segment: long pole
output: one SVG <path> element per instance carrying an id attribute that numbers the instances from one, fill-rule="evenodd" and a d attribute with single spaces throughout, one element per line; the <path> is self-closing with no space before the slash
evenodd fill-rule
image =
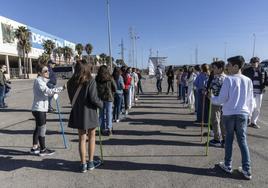
<path id="1" fill-rule="evenodd" d="M 209 105 L 209 110 L 208 125 L 208 132 L 207 136 L 206 151 L 206 156 L 208 156 L 209 141 L 210 136 L 210 132 L 211 118 L 211 113 L 212 103 L 210 100 Z"/>
<path id="2" fill-rule="evenodd" d="M 111 70 L 112 73 L 112 57 L 111 42 L 111 25 L 110 21 L 111 23 L 110 18 L 110 5 L 109 0 L 107 0 L 107 11 L 108 25 L 108 31 L 109 45 L 109 57 L 111 58 L 109 58 Z"/>
<path id="3" fill-rule="evenodd" d="M 255 48 L 256 36 L 254 32 L 253 34 L 253 53 L 252 57 L 254 57 L 255 53 Z"/>
<path id="4" fill-rule="evenodd" d="M 224 59 L 226 63 L 226 57 L 227 47 L 227 43 L 225 41 L 224 46 Z"/>

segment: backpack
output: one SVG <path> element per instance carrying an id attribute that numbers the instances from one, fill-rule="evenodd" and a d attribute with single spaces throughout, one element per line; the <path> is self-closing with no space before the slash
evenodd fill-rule
<path id="1" fill-rule="evenodd" d="M 113 95 L 111 85 L 111 81 L 107 81 L 105 82 L 99 83 L 98 86 L 98 92 L 99 98 L 103 101 L 112 101 L 113 97 Z"/>

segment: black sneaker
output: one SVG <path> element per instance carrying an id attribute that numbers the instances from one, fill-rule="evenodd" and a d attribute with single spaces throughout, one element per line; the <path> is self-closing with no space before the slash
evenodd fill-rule
<path id="1" fill-rule="evenodd" d="M 80 172 L 83 173 L 87 172 L 87 168 L 88 168 L 87 164 L 80 164 Z"/>
<path id="2" fill-rule="evenodd" d="M 51 150 L 47 148 L 46 148 L 42 150 L 40 150 L 39 156 L 50 156 L 54 154 L 56 152 L 53 150 Z"/>
<path id="3" fill-rule="evenodd" d="M 250 171 L 244 171 L 241 166 L 240 168 L 239 166 L 238 170 L 239 172 L 243 174 L 243 175 L 247 180 L 251 180 L 252 179 L 252 175 Z"/>
<path id="4" fill-rule="evenodd" d="M 259 129 L 261 127 L 259 125 L 255 124 L 252 123 L 251 126 L 252 128 Z"/>
<path id="5" fill-rule="evenodd" d="M 93 170 L 99 166 L 101 165 L 101 160 L 98 160 L 94 161 L 89 161 L 87 165 L 87 170 Z"/>
<path id="6" fill-rule="evenodd" d="M 36 148 L 31 148 L 30 153 L 31 154 L 32 154 L 36 155 L 40 153 L 40 148 L 38 147 Z"/>
<path id="7" fill-rule="evenodd" d="M 230 174 L 233 172 L 232 168 L 225 165 L 224 162 L 220 162 L 219 165 L 220 168 L 226 172 Z"/>
<path id="8" fill-rule="evenodd" d="M 219 147 L 221 147 L 221 142 L 214 139 L 212 140 L 210 140 L 209 143 L 210 146 Z"/>
<path id="9" fill-rule="evenodd" d="M 221 143 L 221 147 L 224 148 L 225 148 L 225 140 L 222 140 Z"/>

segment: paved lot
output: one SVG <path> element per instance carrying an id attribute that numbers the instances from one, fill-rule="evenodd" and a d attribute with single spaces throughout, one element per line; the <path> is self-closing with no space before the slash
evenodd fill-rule
<path id="1" fill-rule="evenodd" d="M 11 95 L 7 100 L 10 108 L 0 111 L 0 188 L 27 187 L 71 187 L 123 187 L 148 187 L 152 188 L 167 187 L 268 187 L 268 172 L 267 167 L 268 157 L 268 112 L 268 95 L 265 95 L 260 120 L 261 129 L 249 129 L 248 136 L 252 161 L 253 180 L 249 181 L 243 180 L 242 176 L 236 171 L 232 176 L 224 174 L 215 164 L 223 159 L 224 151 L 220 148 L 209 148 L 209 156 L 205 156 L 205 138 L 200 143 L 200 127 L 191 123 L 196 119 L 176 99 L 176 95 L 154 95 L 154 80 L 146 80 L 144 86 L 145 93 L 138 102 L 137 106 L 133 108 L 125 121 L 113 125 L 117 134 L 103 138 L 105 161 L 104 165 L 94 171 L 83 174 L 79 173 L 78 137 L 75 130 L 65 128 L 69 146 L 68 149 L 64 149 L 57 114 L 49 114 L 47 125 L 47 146 L 56 150 L 56 154 L 49 157 L 40 157 L 29 155 L 29 151 L 32 141 L 32 133 L 34 125 L 34 121 L 30 111 L 32 100 L 32 80 L 13 81 Z M 61 109 L 66 127 L 70 109 L 66 93 L 62 93 L 60 97 Z M 240 152 L 235 141 L 234 150 L 234 168 L 240 167 Z M 97 144 L 95 155 L 99 156 L 99 148 Z"/>

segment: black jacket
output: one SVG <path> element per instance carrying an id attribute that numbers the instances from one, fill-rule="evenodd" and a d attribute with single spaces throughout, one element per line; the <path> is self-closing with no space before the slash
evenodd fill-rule
<path id="1" fill-rule="evenodd" d="M 70 115 L 68 127 L 85 130 L 97 127 L 99 123 L 98 118 L 97 112 L 97 108 L 101 108 L 103 107 L 103 103 L 102 102 L 99 98 L 97 92 L 97 88 L 95 80 L 92 78 L 87 84 L 83 85 L 78 96 L 74 105 L 72 108 Z M 72 103 L 73 98 L 78 87 L 78 86 L 73 83 L 70 81 L 68 81 L 67 86 L 68 93 L 71 103 Z"/>
<path id="2" fill-rule="evenodd" d="M 259 77 L 258 79 L 260 82 L 260 86 L 259 90 L 260 89 L 262 93 L 265 91 L 265 86 L 267 86 L 268 84 L 268 79 L 267 72 L 261 67 L 258 68 L 258 73 Z M 248 67 L 250 68 L 246 68 L 243 72 L 244 75 L 248 77 L 253 81 L 254 77 L 254 68 L 252 67 Z"/>

